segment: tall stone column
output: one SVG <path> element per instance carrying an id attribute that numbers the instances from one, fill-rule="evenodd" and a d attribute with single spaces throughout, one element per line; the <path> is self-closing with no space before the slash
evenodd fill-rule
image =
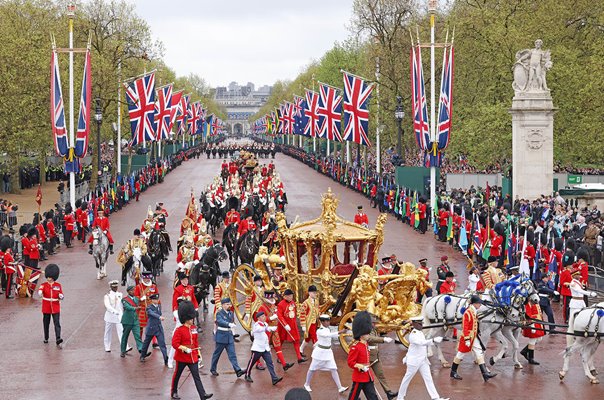
<path id="1" fill-rule="evenodd" d="M 550 195 L 553 190 L 553 133 L 555 108 L 545 78 L 545 73 L 552 65 L 549 51 L 541 51 L 541 40 L 536 40 L 534 49 L 521 50 L 516 55 L 517 60 L 514 66 L 514 84 L 515 93 L 510 111 L 512 118 L 512 143 L 513 147 L 512 178 L 512 188 L 513 196 L 530 200 L 535 199 L 542 195 Z"/>

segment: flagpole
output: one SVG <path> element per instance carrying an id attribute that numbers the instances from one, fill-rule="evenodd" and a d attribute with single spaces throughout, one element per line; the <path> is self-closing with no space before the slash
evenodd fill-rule
<path id="1" fill-rule="evenodd" d="M 314 132 L 315 128 L 314 123 L 313 126 L 311 128 L 311 133 L 313 136 L 313 152 L 316 156 L 316 138 L 317 132 Z M 315 88 L 315 75 L 313 72 L 312 77 L 312 90 L 314 94 Z"/>
<path id="2" fill-rule="evenodd" d="M 69 106 L 70 110 L 69 127 L 69 157 L 72 162 L 74 161 L 71 157 L 73 149 L 75 145 L 74 132 L 74 99 L 73 64 L 73 56 L 74 52 L 73 43 L 73 21 L 75 14 L 75 5 L 70 2 L 67 7 L 68 10 L 67 15 L 69 19 Z M 70 189 L 70 201 L 72 208 L 75 208 L 75 171 L 73 170 L 69 173 Z"/>
<path id="3" fill-rule="evenodd" d="M 379 119 L 380 103 L 379 88 L 379 84 L 376 84 L 377 111 L 376 116 L 376 170 L 379 175 L 381 172 L 381 164 L 380 143 L 380 130 Z M 376 82 L 379 82 L 380 76 L 380 71 L 379 56 L 376 59 L 376 70 L 375 74 L 376 78 Z"/>
<path id="4" fill-rule="evenodd" d="M 430 51 L 431 57 L 431 103 L 430 116 L 431 120 L 430 131 L 430 138 L 432 143 L 436 142 L 435 105 L 435 16 L 437 4 L 437 0 L 430 0 L 428 6 L 430 15 L 431 35 Z M 436 201 L 436 167 L 432 164 L 430 167 L 430 198 L 432 221 L 434 224 L 434 213 Z"/>
<path id="5" fill-rule="evenodd" d="M 117 174 L 121 175 L 122 170 L 121 159 L 121 89 L 122 85 L 121 68 L 121 56 L 118 62 L 118 81 L 117 104 Z"/>

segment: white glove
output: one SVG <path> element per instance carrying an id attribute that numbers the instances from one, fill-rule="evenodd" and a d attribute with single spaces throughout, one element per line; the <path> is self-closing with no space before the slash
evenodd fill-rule
<path id="1" fill-rule="evenodd" d="M 466 347 L 470 347 L 471 341 L 468 339 L 466 339 L 465 342 Z"/>
<path id="2" fill-rule="evenodd" d="M 304 325 L 302 328 L 303 333 L 304 332 L 306 332 L 306 328 Z"/>
<path id="3" fill-rule="evenodd" d="M 367 372 L 369 369 L 369 367 L 367 366 L 363 367 L 362 370 L 363 372 Z"/>
<path id="4" fill-rule="evenodd" d="M 289 325 L 285 325 L 285 330 L 289 332 L 290 330 L 291 332 L 291 327 Z"/>
<path id="5" fill-rule="evenodd" d="M 535 334 L 536 332 L 536 330 L 535 329 L 531 329 L 531 334 Z"/>
<path id="6" fill-rule="evenodd" d="M 141 301 L 145 301 L 146 300 L 146 296 L 142 296 L 140 299 Z"/>
<path id="7" fill-rule="evenodd" d="M 274 314 L 268 319 L 272 321 L 277 319 L 279 317 L 275 314 Z"/>
<path id="8" fill-rule="evenodd" d="M 185 353 L 190 354 L 192 353 L 192 349 L 188 348 L 186 348 L 182 351 Z"/>
<path id="9" fill-rule="evenodd" d="M 597 293 L 595 292 L 590 292 L 590 296 L 592 297 L 596 297 L 597 295 Z"/>
<path id="10" fill-rule="evenodd" d="M 433 337 L 433 342 L 436 343 L 440 343 L 444 340 L 443 339 L 442 337 L 435 337 L 434 339 Z"/>
<path id="11" fill-rule="evenodd" d="M 383 338 L 385 343 L 392 343 L 394 340 L 392 338 L 388 337 L 385 337 Z"/>
<path id="12" fill-rule="evenodd" d="M 229 323 L 229 327 L 231 328 L 235 328 L 236 325 L 233 323 Z"/>
<path id="13" fill-rule="evenodd" d="M 193 263 L 195 265 L 197 265 L 199 262 L 199 260 L 194 260 Z"/>
<path id="14" fill-rule="evenodd" d="M 554 295 L 557 296 L 561 295 L 560 294 L 558 291 L 554 291 Z"/>
<path id="15" fill-rule="evenodd" d="M 275 332 L 277 329 L 277 327 L 275 326 L 271 326 L 267 327 L 267 330 L 271 332 Z"/>
<path id="16" fill-rule="evenodd" d="M 58 297 L 61 301 L 62 300 L 64 299 L 64 295 L 63 294 L 59 294 Z"/>
<path id="17" fill-rule="evenodd" d="M 184 270 L 185 268 L 185 267 L 184 263 L 180 262 L 176 265 L 178 266 L 178 270 Z"/>

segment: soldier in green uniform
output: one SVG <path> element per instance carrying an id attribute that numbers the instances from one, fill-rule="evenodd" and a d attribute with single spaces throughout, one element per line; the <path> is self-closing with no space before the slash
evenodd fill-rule
<path id="1" fill-rule="evenodd" d="M 122 299 L 123 309 L 124 311 L 121 319 L 121 323 L 123 326 L 123 331 L 121 343 L 121 358 L 125 357 L 129 335 L 132 331 L 138 351 L 141 353 L 143 345 L 140 336 L 140 328 L 138 315 L 137 313 L 139 305 L 139 298 L 134 295 L 135 286 L 127 286 L 127 296 Z M 140 356 L 148 357 L 151 353 L 145 354 Z"/>

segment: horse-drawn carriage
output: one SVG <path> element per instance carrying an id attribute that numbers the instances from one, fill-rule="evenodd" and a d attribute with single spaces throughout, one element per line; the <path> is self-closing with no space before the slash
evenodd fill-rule
<path id="1" fill-rule="evenodd" d="M 410 330 L 409 318 L 421 314 L 421 305 L 415 303 L 417 292 L 424 293 L 431 285 L 426 280 L 425 272 L 408 263 L 398 265 L 393 274 L 378 276 L 375 267 L 380 248 L 383 242 L 383 230 L 387 214 L 380 214 L 373 230 L 343 219 L 336 214 L 338 201 L 330 189 L 322 198 L 322 212 L 319 218 L 288 227 L 283 213 L 277 213 L 278 237 L 284 251 L 283 256 L 268 253 L 266 247 L 261 247 L 252 265 L 242 264 L 235 270 L 230 288 L 230 296 L 233 302 L 236 314 L 242 326 L 249 331 L 254 313 L 260 306 L 263 299 L 262 290 L 274 289 L 279 293 L 288 288 L 294 291 L 296 302 L 303 302 L 310 286 L 315 284 L 319 293 L 320 312 L 332 315 L 331 324 L 350 331 L 355 314 L 365 309 L 377 317 L 376 332 L 381 333 L 395 332 L 402 343 L 407 343 L 405 337 Z M 351 334 L 344 334 L 339 337 L 346 352 L 352 339 Z M 254 286 L 253 279 L 257 274 L 262 278 L 263 287 Z"/>

